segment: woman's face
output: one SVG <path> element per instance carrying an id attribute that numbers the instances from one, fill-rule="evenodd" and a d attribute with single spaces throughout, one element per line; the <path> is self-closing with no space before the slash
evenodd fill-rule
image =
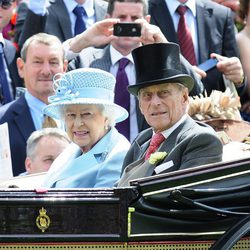
<path id="1" fill-rule="evenodd" d="M 71 140 L 81 148 L 83 152 L 87 152 L 106 134 L 107 130 L 108 121 L 106 117 L 102 113 L 99 107 L 95 105 L 89 105 L 77 104 L 75 105 L 67 105 L 65 109 L 65 120 L 66 130 Z"/>

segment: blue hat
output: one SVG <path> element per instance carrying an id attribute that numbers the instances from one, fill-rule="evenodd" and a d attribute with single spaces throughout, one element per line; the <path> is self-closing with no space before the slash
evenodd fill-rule
<path id="1" fill-rule="evenodd" d="M 56 119 L 61 119 L 63 116 L 63 108 L 65 105 L 80 104 L 99 104 L 104 105 L 106 109 L 114 114 L 115 122 L 120 122 L 124 120 L 128 117 L 128 113 L 125 109 L 118 105 L 114 103 L 114 90 L 116 81 L 113 75 L 105 71 L 99 69 L 89 68 L 82 68 L 80 69 L 73 70 L 63 74 L 58 74 L 54 76 L 53 83 L 54 89 L 56 94 L 48 98 L 50 104 L 43 109 L 44 113 L 49 116 Z"/>

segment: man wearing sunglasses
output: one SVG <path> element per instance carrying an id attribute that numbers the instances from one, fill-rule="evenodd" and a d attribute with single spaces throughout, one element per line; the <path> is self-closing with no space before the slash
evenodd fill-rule
<path id="1" fill-rule="evenodd" d="M 16 63 L 16 50 L 12 42 L 8 40 L 3 38 L 2 31 L 4 27 L 8 24 L 11 18 L 13 11 L 16 6 L 15 0 L 0 0 L 0 106 L 10 102 L 15 98 L 16 86 L 22 86 L 22 81 L 18 74 Z"/>

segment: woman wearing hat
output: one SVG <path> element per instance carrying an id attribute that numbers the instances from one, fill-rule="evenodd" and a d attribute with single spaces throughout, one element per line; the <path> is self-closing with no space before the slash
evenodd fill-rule
<path id="1" fill-rule="evenodd" d="M 50 117 L 64 121 L 66 130 L 73 143 L 56 159 L 45 177 L 44 187 L 55 188 L 82 188 L 105 187 L 112 187 L 119 178 L 124 157 L 130 146 L 130 144 L 125 137 L 118 132 L 114 126 L 118 122 L 125 120 L 128 116 L 127 111 L 113 102 L 114 96 L 115 79 L 110 73 L 97 69 L 88 69 L 84 68 L 71 71 L 54 80 L 55 90 L 56 94 L 48 99 L 50 103 L 44 110 L 44 113 Z"/>

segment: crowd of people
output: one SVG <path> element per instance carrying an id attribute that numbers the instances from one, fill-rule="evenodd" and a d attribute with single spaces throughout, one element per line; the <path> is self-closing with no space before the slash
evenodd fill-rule
<path id="1" fill-rule="evenodd" d="M 229 81 L 242 103 L 241 111 L 242 119 L 250 122 L 250 71 L 248 62 L 250 54 L 248 43 L 250 38 L 248 14 L 250 10 L 250 1 L 240 0 L 238 5 L 223 6 L 225 1 L 205 0 L 67 0 L 32 0 L 26 1 L 6 0 L 0 2 L 0 71 L 0 124 L 8 123 L 12 168 L 14 176 L 45 172 L 43 187 L 51 188 L 63 188 L 122 187 L 130 185 L 131 180 L 139 178 L 222 161 L 223 145 L 213 128 L 202 122 L 195 121 L 188 114 L 189 96 L 210 95 L 213 90 L 226 91 L 225 80 Z M 114 26 L 120 23 L 137 23 L 140 28 L 140 35 L 117 36 L 113 34 Z M 211 58 L 217 58 L 216 66 L 205 72 L 198 66 Z M 14 35 L 6 37 L 5 31 L 11 22 Z M 241 20 L 243 29 L 238 31 L 234 23 Z M 23 93 L 17 95 L 17 90 L 22 87 Z"/>

